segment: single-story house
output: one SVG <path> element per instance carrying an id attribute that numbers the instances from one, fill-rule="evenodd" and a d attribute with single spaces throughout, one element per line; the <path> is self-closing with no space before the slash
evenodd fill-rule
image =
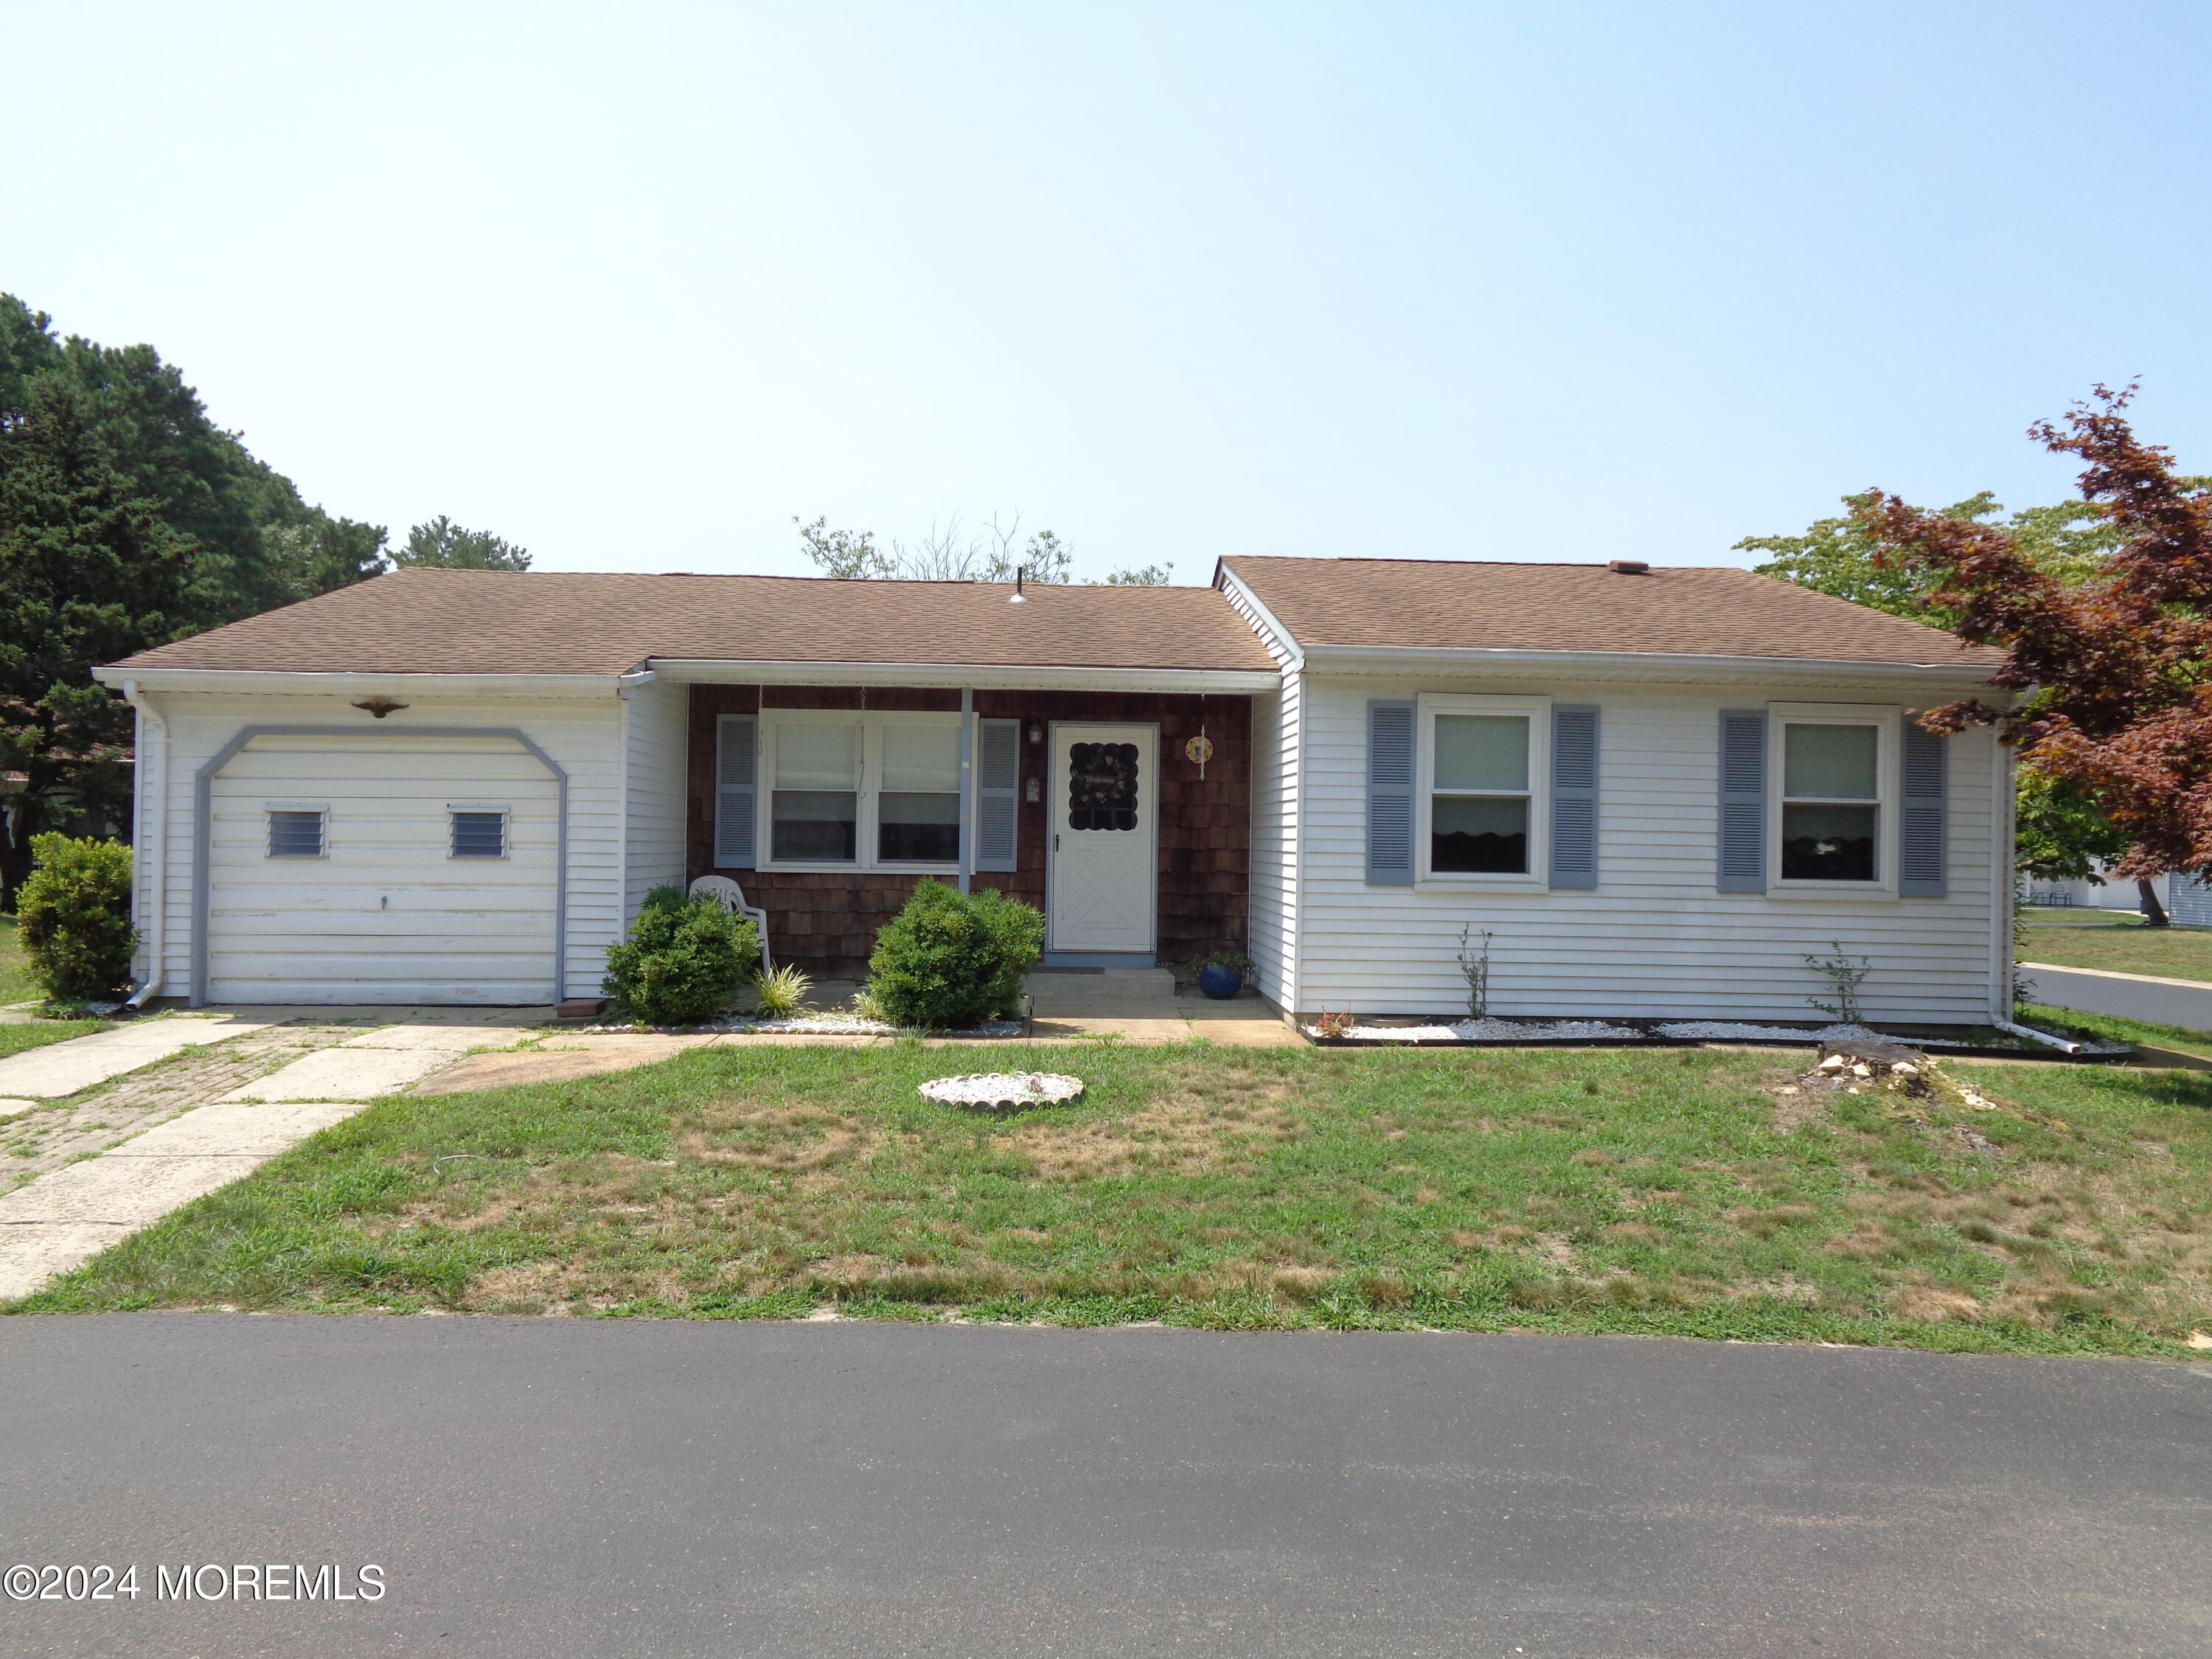
<path id="1" fill-rule="evenodd" d="M 1443 1015 L 1465 1008 L 1460 953 L 1488 939 L 1492 1008 L 1504 1014 L 1805 1018 L 1826 985 L 1808 955 L 1864 957 L 1872 1017 L 1969 1024 L 2009 1012 L 2009 757 L 1986 730 L 1933 738 L 1911 714 L 1979 689 L 1996 658 L 1932 629 L 1733 568 L 1233 556 L 1207 588 L 1030 586 L 757 577 L 403 570 L 100 668 L 137 709 L 140 973 L 151 994 L 193 1001 L 528 1003 L 597 994 L 605 956 L 653 885 L 726 874 L 766 913 L 775 956 L 827 976 L 861 972 L 878 928 L 922 877 L 1004 890 L 1043 909 L 1050 966 L 1145 965 L 1243 946 L 1261 994 L 1286 1011 Z"/>

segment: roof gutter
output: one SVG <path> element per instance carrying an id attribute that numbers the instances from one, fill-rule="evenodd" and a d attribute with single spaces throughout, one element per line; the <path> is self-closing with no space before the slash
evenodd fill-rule
<path id="1" fill-rule="evenodd" d="M 398 692 L 417 695 L 498 693 L 544 697 L 601 697 L 612 696 L 623 684 L 638 684 L 633 674 L 599 674 L 345 672 L 333 673 L 223 669 L 131 668 L 101 666 L 92 671 L 95 681 L 118 687 L 129 678 L 148 690 L 167 692 L 258 693 L 332 695 Z"/>
<path id="2" fill-rule="evenodd" d="M 1848 680 L 1948 680 L 1964 687 L 1984 687 L 1995 664 L 1986 670 L 1960 663 L 1869 662 L 1866 660 L 1709 654 L 1348 645 L 1308 645 L 1304 649 L 1309 668 L 1420 674 L 1442 670 L 1553 674 L 1571 672 L 1595 678 L 1747 680 L 1814 678 Z"/>
<path id="3" fill-rule="evenodd" d="M 675 659 L 650 658 L 649 668 L 672 683 L 833 686 L 874 685 L 945 689 L 1249 693 L 1275 690 L 1281 683 L 1278 671 L 1152 667 L 1116 668 L 1040 665 L 967 665 Z"/>

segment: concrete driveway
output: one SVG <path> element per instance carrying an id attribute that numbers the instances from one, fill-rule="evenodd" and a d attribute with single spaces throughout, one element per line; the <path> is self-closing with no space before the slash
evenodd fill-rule
<path id="1" fill-rule="evenodd" d="M 200 1314 L 0 1319 L 0 1536 L 5 1565 L 139 1564 L 137 1601 L 0 1601 L 0 1649 L 10 1655 L 465 1656 L 2185 1656 L 2212 1644 L 2212 1368 L 1614 1340 L 1360 1334 L 1222 1335 L 1141 1328 L 1092 1332 L 822 1323 L 769 1325 Z M 388 1589 L 378 1601 L 156 1601 L 155 1565 L 215 1566 L 205 1588 L 264 1583 L 267 1563 L 343 1567 L 353 1594 L 374 1564 Z"/>

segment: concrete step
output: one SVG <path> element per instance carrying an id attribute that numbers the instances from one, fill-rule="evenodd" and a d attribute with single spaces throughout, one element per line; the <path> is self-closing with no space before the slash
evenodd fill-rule
<path id="1" fill-rule="evenodd" d="M 1026 978 L 1025 988 L 1041 1004 L 1047 1000 L 1060 1004 L 1077 1000 L 1087 1002 L 1153 1001 L 1172 1000 L 1175 994 L 1174 976 L 1168 969 L 1157 968 L 1149 969 L 1109 969 L 1098 973 L 1066 972 L 1034 972 Z"/>

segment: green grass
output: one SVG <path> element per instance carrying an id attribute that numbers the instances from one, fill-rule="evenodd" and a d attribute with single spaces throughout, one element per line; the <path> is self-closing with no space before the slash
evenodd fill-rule
<path id="1" fill-rule="evenodd" d="M 2017 1017 L 2045 1028 L 2106 1037 L 2133 1044 L 2164 1048 L 2212 1059 L 2212 1033 L 2081 1011 L 2024 1004 L 2016 1010 Z"/>
<path id="2" fill-rule="evenodd" d="M 1034 1051 L 954 1052 L 907 1043 L 879 1050 L 720 1046 L 630 1073 L 474 1095 L 386 1101 L 112 1249 L 22 1305 L 40 1311 L 207 1305 L 787 1318 L 833 1302 L 849 1316 L 1110 1323 L 1145 1318 L 1207 1327 L 1524 1328 L 1897 1344 L 1948 1350 L 2174 1355 L 2212 1309 L 2212 1077 L 2051 1065 L 1973 1068 L 1968 1081 L 2000 1107 L 1781 1091 L 1805 1055 L 1693 1050 L 1451 1053 L 1088 1048 L 1054 1056 L 1090 1082 L 1080 1105 L 1000 1123 L 921 1103 L 915 1085 L 947 1070 L 1036 1064 Z"/>
<path id="3" fill-rule="evenodd" d="M 60 1020 L 40 1020 L 26 1024 L 0 1024 L 0 1058 L 108 1029 L 109 1022 L 98 1019 Z"/>
<path id="4" fill-rule="evenodd" d="M 15 915 L 0 912 L 0 1006 L 26 1001 L 40 994 L 27 976 L 26 960 L 17 939 L 17 919 Z"/>
<path id="5" fill-rule="evenodd" d="M 2029 912 L 2019 947 L 2022 960 L 2067 966 L 2212 982 L 2212 929 L 2147 927 L 2137 915 L 2092 910 L 2041 909 Z"/>

